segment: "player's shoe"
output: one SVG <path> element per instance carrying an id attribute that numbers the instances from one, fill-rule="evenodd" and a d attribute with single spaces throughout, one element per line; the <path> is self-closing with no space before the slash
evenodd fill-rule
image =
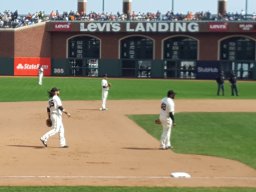
<path id="1" fill-rule="evenodd" d="M 108 110 L 108 108 L 100 108 L 100 111 L 104 111 Z"/>
<path id="2" fill-rule="evenodd" d="M 173 149 L 173 146 L 168 146 L 164 147 L 160 147 L 160 151 L 161 150 Z"/>
<path id="3" fill-rule="evenodd" d="M 40 140 L 45 147 L 47 147 L 47 142 L 45 140 L 41 139 Z"/>
<path id="4" fill-rule="evenodd" d="M 63 145 L 65 146 L 61 146 L 61 148 L 69 148 L 69 146 L 67 145 Z"/>

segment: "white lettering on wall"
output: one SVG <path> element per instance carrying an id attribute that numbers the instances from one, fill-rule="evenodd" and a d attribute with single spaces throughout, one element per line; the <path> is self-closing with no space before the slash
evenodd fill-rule
<path id="1" fill-rule="evenodd" d="M 99 23 L 80 23 L 80 31 L 91 32 L 198 32 L 199 30 L 199 25 L 198 23 L 188 22 L 175 22 L 171 23 L 157 22 L 137 22 L 117 23 L 111 23 L 101 22 L 103 23 L 97 22 Z"/>

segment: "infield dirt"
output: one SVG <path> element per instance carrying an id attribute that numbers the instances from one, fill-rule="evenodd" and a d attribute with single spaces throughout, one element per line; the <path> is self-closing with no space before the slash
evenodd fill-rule
<path id="1" fill-rule="evenodd" d="M 13 185 L 45 185 L 52 186 L 61 185 L 120 186 L 163 186 L 218 187 L 256 187 L 256 170 L 239 162 L 221 158 L 196 155 L 189 155 L 177 154 L 170 150 L 159 150 L 159 141 L 154 138 L 132 121 L 127 118 L 126 114 L 159 114 L 159 100 L 147 101 L 125 101 L 121 101 L 108 101 L 109 111 L 99 111 L 100 101 L 63 101 L 64 107 L 72 114 L 71 118 L 64 117 L 65 135 L 70 148 L 64 149 L 59 148 L 58 135 L 49 139 L 48 148 L 43 147 L 39 139 L 48 129 L 45 124 L 46 115 L 46 102 L 28 102 L 0 103 L 1 109 L 0 115 L 1 119 L 0 126 L 2 137 L 0 141 L 0 149 L 1 153 L 0 164 L 1 168 L 0 175 L 0 186 Z M 176 112 L 194 111 L 227 112 L 231 111 L 248 112 L 255 112 L 256 104 L 255 100 L 182 100 L 176 99 Z M 189 179 L 182 178 L 176 179 L 170 177 L 170 173 L 178 171 L 187 172 L 193 177 Z"/>

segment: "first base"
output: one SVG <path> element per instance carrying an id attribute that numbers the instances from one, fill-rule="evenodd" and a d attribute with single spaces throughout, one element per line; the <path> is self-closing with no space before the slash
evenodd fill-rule
<path id="1" fill-rule="evenodd" d="M 178 178 L 191 178 L 191 175 L 185 172 L 173 172 L 172 174 L 171 172 L 171 177 Z"/>

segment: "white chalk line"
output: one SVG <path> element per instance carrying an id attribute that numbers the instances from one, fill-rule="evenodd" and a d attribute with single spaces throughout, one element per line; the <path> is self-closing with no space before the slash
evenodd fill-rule
<path id="1" fill-rule="evenodd" d="M 169 176 L 42 176 L 34 176 L 30 175 L 32 176 L 0 176 L 0 179 L 106 179 L 110 180 L 117 179 L 123 180 L 122 179 L 136 180 L 140 179 L 144 180 L 145 179 L 151 180 L 162 179 L 194 179 L 199 180 L 203 179 L 206 180 L 210 179 L 221 180 L 255 180 L 256 182 L 256 177 L 213 177 L 200 177 L 182 178 L 176 178 Z"/>

